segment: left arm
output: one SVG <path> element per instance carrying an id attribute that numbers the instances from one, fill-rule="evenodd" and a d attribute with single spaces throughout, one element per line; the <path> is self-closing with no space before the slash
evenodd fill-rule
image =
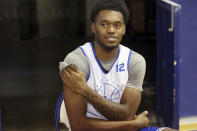
<path id="1" fill-rule="evenodd" d="M 98 112 L 99 112 L 107 118 L 107 119 L 112 120 L 127 120 L 132 119 L 136 112 L 141 100 L 141 91 L 139 91 L 135 89 L 126 87 L 124 91 L 121 99 L 120 104 L 116 103 L 113 102 L 106 99 L 100 95 L 98 94 L 89 87 L 88 86 L 82 73 L 78 70 L 76 66 L 72 65 L 72 67 L 71 68 L 67 68 L 62 71 L 63 74 L 67 72 L 67 71 L 71 73 L 72 74 L 68 81 L 73 85 L 68 87 L 72 87 L 70 90 L 81 95 L 90 103 L 96 108 Z"/>
<path id="2" fill-rule="evenodd" d="M 105 98 L 98 94 L 90 88 L 88 86 L 83 93 L 81 93 L 82 96 L 86 98 L 86 100 L 94 106 L 97 110 L 99 112 L 103 115 L 110 120 L 125 120 L 132 119 L 136 112 L 140 103 L 141 99 L 141 92 L 137 90 L 129 88 L 126 88 L 122 96 L 120 104 L 113 102 Z"/>

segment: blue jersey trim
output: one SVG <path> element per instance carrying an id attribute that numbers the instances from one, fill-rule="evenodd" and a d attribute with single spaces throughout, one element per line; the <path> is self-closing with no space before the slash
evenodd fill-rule
<path id="1" fill-rule="evenodd" d="M 120 52 L 120 46 L 119 49 L 118 54 L 114 62 L 108 72 L 105 71 L 97 58 L 94 50 L 93 44 L 90 42 L 90 44 L 92 48 L 93 53 L 96 61 L 97 61 L 97 63 L 104 74 L 108 74 L 111 70 L 119 56 Z"/>
<path id="2" fill-rule="evenodd" d="M 90 76 L 91 71 L 90 68 L 90 63 L 89 66 L 89 73 L 86 79 L 86 81 L 88 81 Z M 88 58 L 85 52 L 81 46 L 78 48 L 80 48 L 86 57 L 88 60 Z M 89 64 L 89 59 L 88 62 Z"/>
<path id="3" fill-rule="evenodd" d="M 128 72 L 129 70 L 129 64 L 132 51 L 133 50 L 130 50 L 128 59 L 127 68 Z"/>

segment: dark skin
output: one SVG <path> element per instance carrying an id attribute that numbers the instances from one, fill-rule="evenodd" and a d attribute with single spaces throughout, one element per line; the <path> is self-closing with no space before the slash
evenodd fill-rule
<path id="1" fill-rule="evenodd" d="M 128 88 L 126 87 L 121 98 L 120 104 L 115 103 L 108 100 L 104 98 L 95 92 L 87 85 L 86 80 L 82 73 L 78 70 L 76 66 L 72 65 L 72 66 L 66 68 L 62 71 L 61 76 L 63 83 L 64 99 L 67 112 L 72 131 L 86 131 L 90 130 L 99 131 L 136 131 L 139 129 L 147 126 L 149 121 L 146 115 L 149 113 L 146 111 L 135 117 L 136 112 L 141 100 L 141 91 L 136 90 L 132 88 Z M 110 60 L 116 57 L 119 49 L 118 46 L 125 32 L 125 26 L 123 16 L 120 12 L 111 10 L 101 10 L 96 19 L 92 24 L 92 31 L 95 35 L 95 39 L 94 48 L 97 58 L 101 60 Z M 103 120 L 91 118 L 86 117 L 87 102 L 91 103 L 101 114 L 105 116 L 109 120 Z"/>
<path id="2" fill-rule="evenodd" d="M 146 115 L 149 113 L 146 111 L 136 116 L 135 115 L 136 112 L 141 100 L 141 92 L 132 88 L 128 88 L 126 87 L 121 98 L 120 104 L 115 103 L 105 99 L 101 96 L 92 90 L 87 84 L 85 78 L 75 65 L 65 68 L 62 72 L 61 76 L 63 83 L 64 99 L 67 112 L 72 131 L 125 131 L 136 131 L 147 126 L 149 121 Z M 95 35 L 94 49 L 96 53 L 97 58 L 101 60 L 110 60 L 117 56 L 118 52 L 118 46 L 125 32 L 125 26 L 122 14 L 120 12 L 109 10 L 101 10 L 96 19 L 92 24 L 92 31 Z M 91 103 L 101 114 L 105 116 L 109 120 L 104 120 L 86 117 L 87 102 Z M 173 131 L 173 129 L 168 128 L 163 131 Z"/>
<path id="3" fill-rule="evenodd" d="M 124 120 L 114 121 L 116 120 L 103 120 L 91 118 L 86 117 L 86 111 L 87 101 L 90 102 L 91 104 L 99 102 L 100 103 L 107 107 L 108 106 L 112 107 L 113 106 L 114 108 L 110 108 L 107 110 L 112 110 L 113 112 L 115 107 L 116 109 L 117 110 L 121 110 L 121 107 L 125 107 L 128 105 L 122 103 L 114 105 L 109 100 L 105 99 L 101 96 L 96 93 L 91 89 L 87 86 L 85 79 L 85 78 L 81 72 L 74 66 L 72 66 L 72 68 L 68 67 L 63 71 L 62 75 L 62 79 L 67 81 L 64 82 L 64 98 L 68 116 L 72 131 L 93 131 L 91 130 L 98 131 L 136 131 L 140 128 L 146 127 L 148 124 L 148 120 L 146 116 L 149 113 L 146 111 L 144 112 L 135 117 L 131 116 Z M 86 92 L 92 93 L 93 98 L 88 96 L 86 96 Z M 121 114 L 117 115 L 118 118 L 119 116 L 122 120 Z M 128 101 L 126 94 L 125 97 Z M 95 101 L 92 103 L 89 101 Z M 79 88 L 83 88 L 84 89 L 79 89 Z M 99 99 L 95 99 L 95 97 L 97 98 Z M 80 95 L 83 94 L 84 92 L 84 95 Z M 127 112 L 127 110 L 124 111 Z M 132 97 L 127 97 L 130 98 Z M 123 101 L 125 100 L 120 100 Z"/>
<path id="4" fill-rule="evenodd" d="M 118 47 L 123 35 L 125 34 L 125 26 L 122 14 L 120 12 L 107 10 L 102 10 L 104 11 L 100 11 L 99 15 L 97 17 L 95 22 L 93 22 L 91 27 L 92 29 L 92 31 L 95 35 L 94 49 L 96 54 L 97 58 L 103 60 L 110 60 L 117 56 L 119 48 Z M 106 15 L 107 14 L 109 15 Z"/>
<path id="5" fill-rule="evenodd" d="M 128 119 L 126 120 L 121 120 L 117 121 L 111 120 L 104 120 L 86 117 L 86 113 L 87 99 L 91 99 L 91 97 L 83 97 L 81 94 L 84 92 L 82 90 L 78 89 L 78 87 L 83 88 L 87 88 L 89 91 L 89 87 L 81 86 L 81 84 L 85 84 L 85 79 L 82 73 L 78 70 L 76 66 L 72 65 L 71 67 L 68 67 L 63 71 L 62 76 L 62 80 L 67 80 L 62 82 L 64 82 L 64 99 L 70 124 L 73 131 L 93 131 L 91 130 L 98 131 L 137 131 L 141 128 L 146 127 L 148 124 L 148 120 L 146 116 L 149 113 L 146 111 L 142 113 L 137 116 L 128 117 Z M 101 104 L 107 102 L 105 101 L 111 102 L 106 99 L 98 99 L 98 100 L 93 98 L 91 101 L 100 101 Z M 178 131 L 170 128 L 165 128 L 167 129 L 163 129 L 163 131 Z M 117 105 L 127 105 L 120 102 L 120 104 L 116 104 L 115 108 L 119 107 Z M 93 93 L 95 96 L 93 97 L 103 97 Z M 124 94 L 125 92 L 123 94 L 126 98 L 127 94 Z M 76 83 L 75 86 L 73 86 L 73 83 Z M 122 98 L 121 99 L 121 101 L 125 101 Z M 73 87 L 75 88 L 70 88 L 68 87 Z"/>

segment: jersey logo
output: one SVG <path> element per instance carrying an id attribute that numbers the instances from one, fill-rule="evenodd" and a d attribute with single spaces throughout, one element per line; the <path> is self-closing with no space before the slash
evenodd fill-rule
<path id="1" fill-rule="evenodd" d="M 96 90 L 95 91 L 102 96 L 107 99 L 114 102 L 119 102 L 120 100 L 120 93 L 118 89 L 112 85 L 108 83 L 104 83 Z"/>
<path id="2" fill-rule="evenodd" d="M 116 72 L 121 72 L 125 71 L 124 67 L 125 69 L 125 64 L 123 62 L 122 64 L 116 65 Z"/>

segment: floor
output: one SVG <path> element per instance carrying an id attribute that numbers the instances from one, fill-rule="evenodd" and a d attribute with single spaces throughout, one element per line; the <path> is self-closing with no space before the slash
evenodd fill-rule
<path id="1" fill-rule="evenodd" d="M 74 49 L 79 45 L 70 43 L 81 43 L 87 40 L 84 38 L 68 38 L 61 40 L 52 40 L 48 39 L 44 40 L 25 40 L 21 41 L 17 40 L 13 41 L 1 41 L 0 48 L 0 58 L 1 62 L 0 67 L 0 101 L 2 113 L 2 119 L 3 131 L 55 131 L 54 118 L 54 110 L 56 101 L 61 91 L 61 81 L 59 76 L 58 65 L 59 62 L 62 61 L 68 52 Z M 149 117 L 152 125 L 158 125 L 156 118 L 156 99 L 155 76 L 155 69 L 156 63 L 155 52 L 155 48 L 154 44 L 147 43 L 138 41 L 138 42 L 131 42 L 131 48 L 134 49 L 144 55 L 147 61 L 152 60 L 151 62 L 147 62 L 147 71 L 144 86 L 144 91 L 143 96 L 142 103 L 139 110 L 149 110 Z"/>

